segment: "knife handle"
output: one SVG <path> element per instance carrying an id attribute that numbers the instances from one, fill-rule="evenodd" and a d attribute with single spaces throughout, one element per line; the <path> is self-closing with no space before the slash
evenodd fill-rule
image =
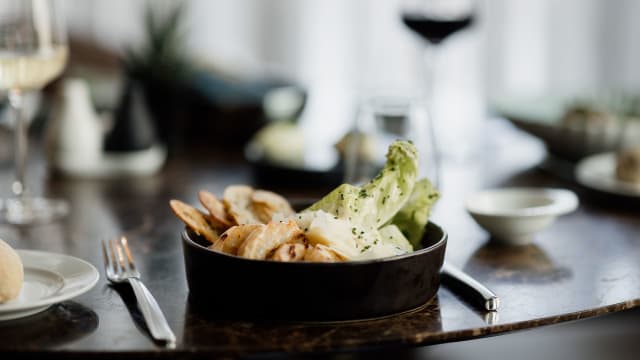
<path id="1" fill-rule="evenodd" d="M 441 277 L 442 283 L 448 288 L 476 306 L 478 306 L 485 311 L 497 311 L 499 306 L 499 300 L 498 296 L 485 286 L 455 266 L 445 263 L 442 268 Z"/>

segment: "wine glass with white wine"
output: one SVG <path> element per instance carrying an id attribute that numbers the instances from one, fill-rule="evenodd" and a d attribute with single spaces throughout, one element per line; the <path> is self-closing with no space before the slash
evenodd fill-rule
<path id="1" fill-rule="evenodd" d="M 57 12 L 56 3 L 50 0 L 0 0 L 0 92 L 6 93 L 14 118 L 15 179 L 11 186 L 13 197 L 4 200 L 0 204 L 1 221 L 12 224 L 25 225 L 48 222 L 64 217 L 70 211 L 67 201 L 33 196 L 27 187 L 28 123 L 23 111 L 23 102 L 25 93 L 40 90 L 62 72 L 66 63 L 68 53 L 65 32 L 61 19 Z"/>

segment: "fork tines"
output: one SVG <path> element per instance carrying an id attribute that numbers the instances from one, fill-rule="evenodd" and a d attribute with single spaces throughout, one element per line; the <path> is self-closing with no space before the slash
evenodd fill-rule
<path id="1" fill-rule="evenodd" d="M 114 238 L 102 241 L 102 250 L 105 269 L 108 271 L 112 271 L 112 274 L 116 274 L 130 270 L 135 270 L 135 264 L 130 250 L 128 244 L 128 240 L 124 235 L 117 239 Z"/>

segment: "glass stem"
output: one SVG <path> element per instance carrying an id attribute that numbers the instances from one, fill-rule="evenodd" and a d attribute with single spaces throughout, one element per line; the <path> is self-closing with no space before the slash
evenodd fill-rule
<path id="1" fill-rule="evenodd" d="M 18 89 L 9 90 L 8 99 L 14 115 L 15 127 L 14 131 L 15 171 L 15 179 L 12 185 L 12 190 L 15 196 L 26 197 L 26 186 L 25 181 L 28 151 L 28 140 L 27 125 L 23 110 L 23 93 Z"/>
<path id="2" fill-rule="evenodd" d="M 435 170 L 434 186 L 438 188 L 441 184 L 442 158 L 441 150 L 438 141 L 438 137 L 436 133 L 439 127 L 436 123 L 434 107 L 435 103 L 435 94 L 434 90 L 436 87 L 437 77 L 436 79 L 439 59 L 439 49 L 438 45 L 426 44 L 424 54 L 424 60 L 426 64 L 424 77 L 426 86 L 425 89 L 426 109 L 428 118 L 429 132 L 435 153 L 433 158 Z"/>

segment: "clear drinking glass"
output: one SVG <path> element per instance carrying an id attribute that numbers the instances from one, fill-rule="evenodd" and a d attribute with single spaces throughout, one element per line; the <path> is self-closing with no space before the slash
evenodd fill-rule
<path id="1" fill-rule="evenodd" d="M 384 166 L 387 149 L 392 142 L 399 139 L 412 141 L 418 150 L 419 164 L 418 178 L 427 177 L 437 188 L 439 184 L 439 165 L 433 129 L 424 100 L 410 98 L 381 96 L 367 99 L 360 104 L 357 115 L 354 135 L 348 145 L 345 160 L 345 177 L 344 182 L 354 184 L 361 184 L 371 179 Z"/>
<path id="2" fill-rule="evenodd" d="M 65 31 L 55 3 L 49 0 L 0 0 L 0 91 L 6 92 L 14 117 L 15 180 L 10 187 L 14 197 L 2 201 L 0 208 L 2 220 L 7 223 L 23 225 L 53 221 L 67 214 L 69 207 L 67 201 L 32 196 L 27 186 L 28 124 L 23 111 L 24 94 L 31 91 L 38 91 L 62 72 L 66 63 L 68 51 Z"/>

